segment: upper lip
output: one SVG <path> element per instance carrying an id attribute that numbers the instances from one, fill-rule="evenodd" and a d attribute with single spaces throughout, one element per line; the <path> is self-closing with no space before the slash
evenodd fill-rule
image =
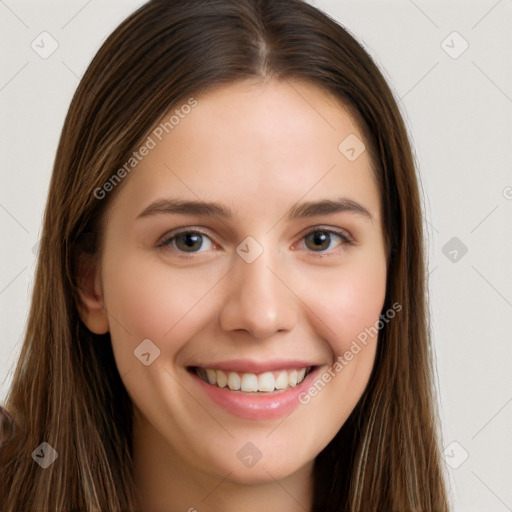
<path id="1" fill-rule="evenodd" d="M 194 368 L 215 369 L 226 371 L 232 371 L 240 373 L 253 373 L 257 374 L 271 371 L 291 369 L 296 369 L 307 368 L 319 365 L 309 361 L 284 359 L 278 360 L 269 360 L 261 361 L 246 359 L 232 359 L 234 360 L 221 361 L 212 363 L 197 365 L 190 365 Z"/>

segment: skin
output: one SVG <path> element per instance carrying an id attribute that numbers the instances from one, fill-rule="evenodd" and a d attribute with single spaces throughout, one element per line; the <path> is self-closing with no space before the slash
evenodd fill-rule
<path id="1" fill-rule="evenodd" d="M 263 361 L 274 358 L 306 359 L 328 369 L 364 329 L 375 324 L 383 308 L 386 286 L 386 258 L 378 190 L 367 151 L 351 162 L 337 148 L 351 132 L 363 141 L 363 136 L 345 108 L 324 90 L 300 81 L 252 80 L 222 86 L 198 98 L 198 105 L 146 156 L 128 177 L 109 208 L 100 266 L 85 277 L 80 309 L 83 321 L 95 334 L 110 331 L 117 367 L 135 407 L 134 444 L 135 472 L 141 511 L 302 511 L 311 509 L 313 461 L 341 427 L 365 390 L 374 361 L 377 339 L 373 339 L 306 405 L 300 405 L 286 418 L 256 421 L 238 418 L 214 403 L 193 384 L 186 367 L 195 363 L 241 358 Z M 159 214 L 136 219 L 151 202 L 167 197 L 218 202 L 236 211 L 233 219 L 177 214 Z M 364 206 L 373 218 L 350 211 L 286 221 L 286 211 L 298 202 L 332 199 L 346 197 Z M 177 245 L 157 246 L 181 227 L 199 228 L 208 234 L 196 244 L 196 253 L 180 251 Z M 250 235 L 263 247 L 263 253 L 249 264 L 236 253 L 237 246 Z M 159 357 L 146 367 L 133 354 L 143 339 L 150 339 L 160 350 Z M 307 233 L 321 229 L 342 230 L 353 238 L 350 244 L 334 234 L 322 245 L 306 239 Z M 260 461 L 248 469 L 235 455 L 249 441 L 262 453 Z"/>

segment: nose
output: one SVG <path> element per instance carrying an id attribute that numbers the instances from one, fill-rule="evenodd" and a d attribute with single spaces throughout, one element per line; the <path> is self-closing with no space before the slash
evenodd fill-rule
<path id="1" fill-rule="evenodd" d="M 277 264 L 273 257 L 271 262 L 265 249 L 262 254 L 250 264 L 238 256 L 235 260 L 234 267 L 229 276 L 230 284 L 227 288 L 226 297 L 219 315 L 220 326 L 225 331 L 247 331 L 255 338 L 264 339 L 280 331 L 291 331 L 297 322 L 298 312 L 297 300 L 287 281 L 285 273 L 277 270 Z"/>

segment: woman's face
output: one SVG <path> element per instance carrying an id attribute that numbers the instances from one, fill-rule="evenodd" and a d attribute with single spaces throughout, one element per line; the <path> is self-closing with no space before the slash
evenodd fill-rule
<path id="1" fill-rule="evenodd" d="M 360 334 L 377 322 L 383 306 L 386 286 L 386 260 L 378 191 L 368 154 L 361 145 L 363 137 L 346 110 L 324 91 L 301 81 L 270 81 L 265 84 L 247 81 L 225 85 L 198 98 L 194 107 L 180 109 L 171 127 L 152 132 L 153 146 L 133 169 L 109 208 L 100 271 L 95 281 L 102 309 L 89 308 L 86 324 L 97 333 L 109 330 L 118 370 L 136 409 L 135 441 L 172 465 L 244 483 L 253 483 L 284 478 L 308 467 L 341 427 L 365 390 L 374 361 L 377 339 L 370 336 L 353 357 L 344 357 Z"/>

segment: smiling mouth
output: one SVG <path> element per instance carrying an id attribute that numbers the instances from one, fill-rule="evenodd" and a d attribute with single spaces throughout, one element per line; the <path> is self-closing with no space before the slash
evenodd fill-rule
<path id="1" fill-rule="evenodd" d="M 273 393 L 290 389 L 300 384 L 315 367 L 311 366 L 295 369 L 285 369 L 274 371 L 269 371 L 257 374 L 253 373 L 244 373 L 199 367 L 189 367 L 189 371 L 194 373 L 205 382 L 219 388 L 227 388 L 232 391 L 237 391 L 246 393 L 263 394 Z"/>

